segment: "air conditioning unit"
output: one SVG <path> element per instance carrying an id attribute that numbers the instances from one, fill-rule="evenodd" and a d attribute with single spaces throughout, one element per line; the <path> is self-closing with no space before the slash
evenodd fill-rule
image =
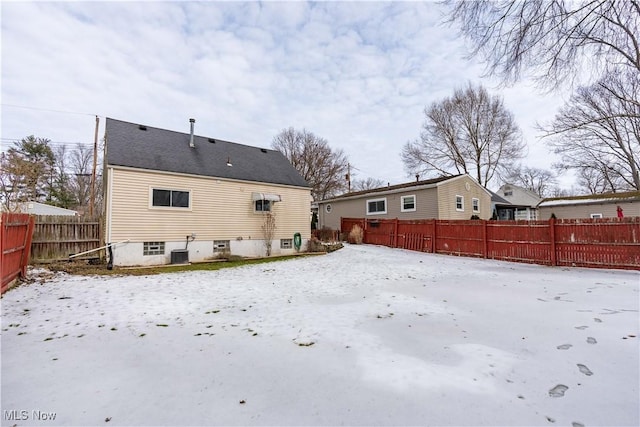
<path id="1" fill-rule="evenodd" d="M 176 249 L 171 251 L 171 264 L 187 264 L 189 261 L 188 250 L 186 249 Z"/>

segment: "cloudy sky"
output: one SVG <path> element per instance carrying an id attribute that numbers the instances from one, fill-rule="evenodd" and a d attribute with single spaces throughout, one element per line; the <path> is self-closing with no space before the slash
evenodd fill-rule
<path id="1" fill-rule="evenodd" d="M 456 36 L 456 31 L 442 24 L 444 8 L 434 2 L 290 2 L 15 2 L 2 2 L 2 89 L 1 141 L 3 151 L 14 141 L 29 135 L 49 138 L 54 145 L 82 143 L 93 145 L 96 114 L 100 119 L 100 138 L 104 133 L 104 117 L 108 117 L 188 133 L 190 117 L 196 118 L 195 134 L 268 148 L 274 136 L 285 127 L 304 128 L 328 140 L 331 148 L 344 150 L 354 168 L 354 179 L 376 178 L 392 184 L 410 181 L 399 156 L 402 145 L 420 135 L 424 107 L 447 96 L 469 81 L 485 85 L 491 92 L 503 96 L 507 108 L 513 112 L 529 147 L 524 165 L 547 168 L 553 159 L 533 127 L 536 121 L 550 120 L 563 101 L 562 95 L 543 95 L 525 82 L 509 88 L 499 88 L 495 80 L 482 77 L 483 65 L 466 58 L 465 42 Z M 569 187 L 569 179 L 560 182 Z"/>

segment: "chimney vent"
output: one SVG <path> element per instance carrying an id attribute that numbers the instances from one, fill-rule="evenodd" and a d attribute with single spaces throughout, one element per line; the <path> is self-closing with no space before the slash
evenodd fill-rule
<path id="1" fill-rule="evenodd" d="M 195 119 L 191 118 L 189 119 L 190 125 L 190 140 L 189 145 L 191 148 L 195 148 L 194 139 L 194 127 Z"/>
<path id="2" fill-rule="evenodd" d="M 418 174 L 415 175 L 416 181 L 417 182 L 419 182 L 420 175 Z"/>

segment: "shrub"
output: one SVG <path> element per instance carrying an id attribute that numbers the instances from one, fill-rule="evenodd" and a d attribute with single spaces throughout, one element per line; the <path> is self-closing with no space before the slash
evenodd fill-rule
<path id="1" fill-rule="evenodd" d="M 364 235 L 363 229 L 357 224 L 355 224 L 352 228 L 349 234 L 349 240 L 348 238 L 349 243 L 360 244 L 362 244 Z"/>

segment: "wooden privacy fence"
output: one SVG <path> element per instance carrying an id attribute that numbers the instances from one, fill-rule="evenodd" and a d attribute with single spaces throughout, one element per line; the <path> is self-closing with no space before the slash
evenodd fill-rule
<path id="1" fill-rule="evenodd" d="M 99 218 L 93 218 L 73 216 L 37 216 L 36 219 L 31 250 L 33 262 L 39 262 L 68 259 L 69 255 L 83 252 L 100 247 L 101 226 Z"/>
<path id="2" fill-rule="evenodd" d="M 640 269 L 640 217 L 629 218 L 585 219 L 551 219 L 547 221 L 496 221 L 474 220 L 417 220 L 341 218 L 341 231 L 346 234 L 357 224 L 364 229 L 364 243 L 375 244 L 426 252 L 475 257 L 558 266 L 574 266 L 627 269 Z"/>
<path id="3" fill-rule="evenodd" d="M 20 276 L 26 278 L 26 270 L 29 260 L 31 242 L 34 225 L 34 217 L 28 214 L 10 213 L 4 212 L 1 214 L 0 227 L 0 272 L 1 282 L 0 293 L 4 293 L 10 286 L 13 281 Z"/>

